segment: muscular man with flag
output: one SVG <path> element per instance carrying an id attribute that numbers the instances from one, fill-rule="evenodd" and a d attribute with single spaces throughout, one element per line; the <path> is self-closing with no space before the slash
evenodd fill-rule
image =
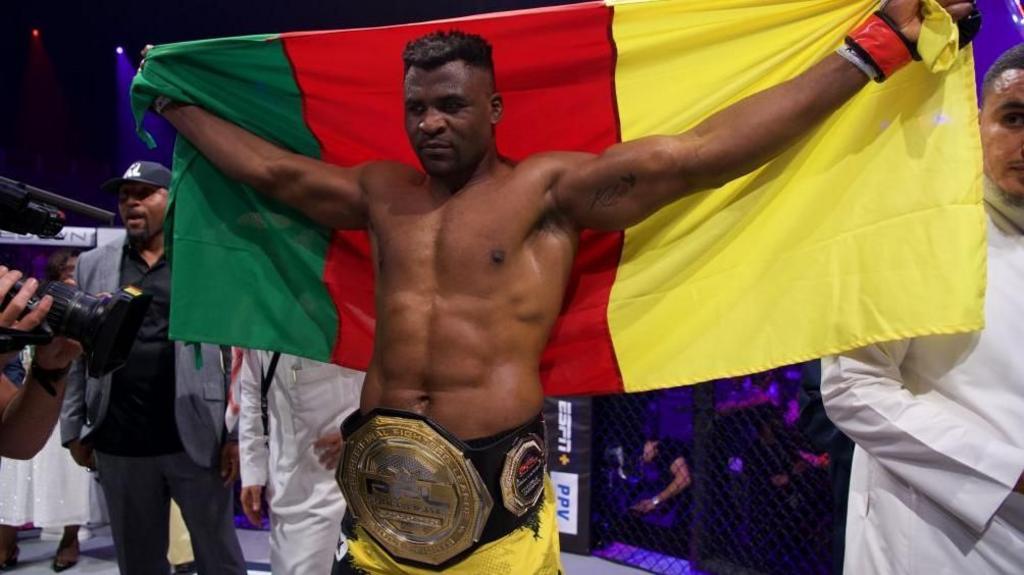
<path id="1" fill-rule="evenodd" d="M 404 54 L 405 129 L 422 167 L 382 161 L 342 168 L 286 151 L 200 108 L 159 98 L 154 107 L 222 171 L 332 229 L 369 229 L 376 273 L 376 328 L 374 353 L 363 391 L 360 411 L 343 425 L 346 447 L 338 477 L 352 510 L 347 547 L 339 550 L 335 573 L 361 572 L 384 573 L 445 569 L 463 572 L 552 573 L 560 571 L 552 504 L 545 496 L 544 447 L 538 360 L 561 307 L 581 229 L 618 230 L 637 223 L 682 196 L 721 185 L 760 166 L 785 149 L 859 91 L 871 78 L 881 81 L 909 62 L 923 22 L 919 0 L 894 0 L 851 34 L 846 46 L 791 81 L 739 102 L 681 135 L 648 137 L 616 145 L 599 155 L 571 152 L 540 153 L 513 164 L 498 152 L 494 136 L 504 108 L 495 84 L 490 46 L 483 38 L 458 32 L 437 32 L 410 42 Z M 957 20 L 973 9 L 969 1 L 938 1 Z"/>

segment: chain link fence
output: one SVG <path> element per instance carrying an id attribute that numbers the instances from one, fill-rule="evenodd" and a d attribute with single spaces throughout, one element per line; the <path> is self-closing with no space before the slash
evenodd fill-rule
<path id="1" fill-rule="evenodd" d="M 827 456 L 815 451 L 796 429 L 800 375 L 799 367 L 789 367 L 751 376 L 649 393 L 601 397 L 594 401 L 592 508 L 591 523 L 595 555 L 657 573 L 776 574 L 806 574 L 829 573 L 831 562 L 832 502 Z"/>

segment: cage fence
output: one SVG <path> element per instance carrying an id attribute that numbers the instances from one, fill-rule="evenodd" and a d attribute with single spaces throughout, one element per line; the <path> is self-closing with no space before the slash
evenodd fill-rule
<path id="1" fill-rule="evenodd" d="M 798 365 L 749 376 L 660 391 L 595 398 L 593 404 L 592 494 L 590 528 L 593 554 L 655 573 L 778 574 L 811 574 L 831 572 L 832 504 L 827 455 L 816 451 L 798 430 L 800 371 Z"/>

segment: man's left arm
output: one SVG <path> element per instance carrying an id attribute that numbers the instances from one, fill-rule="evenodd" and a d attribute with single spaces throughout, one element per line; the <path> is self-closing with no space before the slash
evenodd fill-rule
<path id="1" fill-rule="evenodd" d="M 901 366 L 911 342 L 899 341 L 873 345 L 822 360 L 822 393 L 826 410 L 836 425 L 889 472 L 956 516 L 979 534 L 1013 490 L 1019 487 L 1024 468 L 1024 451 L 993 432 L 991 425 L 942 394 L 913 394 L 905 387 Z"/>
<path id="2" fill-rule="evenodd" d="M 670 469 L 674 479 L 660 492 L 652 498 L 646 499 L 633 506 L 633 509 L 641 513 L 648 513 L 688 488 L 692 481 L 688 467 L 683 457 L 677 457 L 672 463 Z"/>
<path id="3" fill-rule="evenodd" d="M 557 177 L 551 188 L 552 200 L 558 208 L 579 227 L 607 230 L 623 229 L 638 223 L 669 203 L 692 193 L 718 187 L 760 167 L 785 150 L 841 106 L 866 85 L 868 77 L 861 68 L 837 54 L 832 54 L 793 79 L 747 98 L 713 115 L 688 132 L 673 136 L 652 136 L 612 146 L 602 154 L 575 161 Z M 909 42 L 917 42 L 921 24 L 919 0 L 893 0 L 885 7 L 885 13 Z M 960 0 L 939 0 L 955 20 L 964 17 L 974 8 L 971 3 Z M 906 49 L 890 27 L 881 37 L 896 49 Z M 876 27 L 864 44 L 879 45 Z"/>
<path id="4" fill-rule="evenodd" d="M 673 479 L 667 487 L 657 495 L 659 502 L 665 501 L 674 497 L 687 488 L 691 482 L 691 476 L 687 465 L 685 459 L 681 457 L 677 457 L 671 465 L 670 470 L 673 475 Z"/>
<path id="5" fill-rule="evenodd" d="M 42 448 L 56 425 L 62 403 L 67 373 L 71 363 L 82 351 L 78 344 L 59 336 L 49 344 L 38 348 L 23 386 L 19 390 L 3 375 L 0 385 L 6 391 L 0 392 L 0 396 L 7 395 L 6 401 L 0 398 L 0 456 L 16 459 L 30 459 Z M 11 394 L 10 389 L 16 389 L 16 393 Z"/>

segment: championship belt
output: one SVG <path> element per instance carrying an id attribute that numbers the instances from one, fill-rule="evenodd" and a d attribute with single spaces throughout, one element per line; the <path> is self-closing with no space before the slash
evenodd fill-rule
<path id="1" fill-rule="evenodd" d="M 517 517 L 521 517 L 538 503 L 544 489 L 546 454 L 544 447 L 544 439 L 535 434 L 530 434 L 516 440 L 515 444 L 506 455 L 500 478 L 500 484 L 503 502 L 506 509 Z"/>
<path id="2" fill-rule="evenodd" d="M 475 467 L 445 431 L 427 418 L 410 413 L 377 409 L 345 440 L 343 456 L 336 478 L 359 525 L 389 553 L 397 558 L 437 566 L 472 547 L 480 538 L 494 505 L 493 499 Z M 532 488 L 525 492 L 532 496 Z"/>

